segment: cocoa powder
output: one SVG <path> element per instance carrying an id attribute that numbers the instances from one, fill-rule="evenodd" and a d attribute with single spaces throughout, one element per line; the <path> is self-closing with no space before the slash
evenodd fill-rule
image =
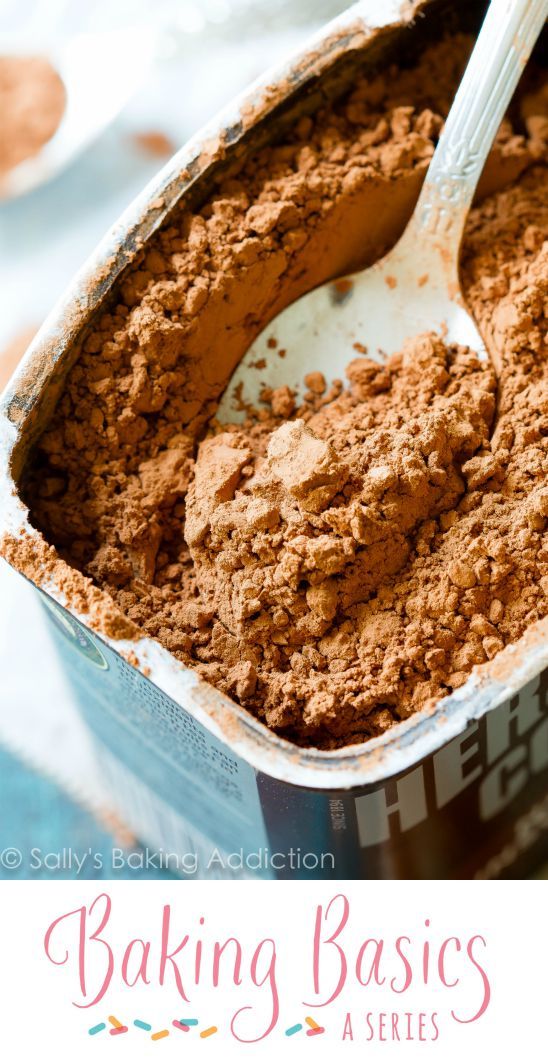
<path id="1" fill-rule="evenodd" d="M 166 158 L 175 153 L 176 148 L 173 142 L 162 130 L 151 129 L 139 132 L 135 132 L 132 137 L 132 141 L 137 148 L 150 156 L 158 158 Z"/>
<path id="2" fill-rule="evenodd" d="M 221 430 L 213 419 L 217 399 L 243 351 L 266 320 L 309 287 L 375 258 L 396 239 L 411 209 L 471 43 L 462 37 L 429 48 L 416 67 L 360 83 L 348 98 L 300 121 L 282 143 L 268 148 L 228 176 L 201 211 L 183 213 L 149 242 L 120 285 L 118 300 L 98 319 L 27 473 L 24 490 L 33 520 L 56 550 L 48 549 L 50 570 L 57 552 L 70 564 L 65 581 L 99 608 L 108 592 L 110 627 L 139 628 L 275 729 L 296 742 L 329 748 L 366 739 L 440 699 L 545 613 L 545 450 L 546 380 L 543 356 L 546 267 L 542 243 L 546 228 L 543 96 L 534 73 L 514 109 L 521 131 L 505 120 L 483 176 L 483 201 L 471 213 L 463 250 L 464 289 L 487 340 L 493 364 L 481 364 L 469 350 L 446 346 L 434 334 L 412 338 L 402 352 L 381 367 L 362 352 L 349 367 L 347 380 L 326 391 L 311 348 L 307 392 L 299 408 L 287 386 L 268 394 L 242 427 Z M 30 562 L 35 572 L 44 555 L 34 554 Z"/>
<path id="3" fill-rule="evenodd" d="M 65 90 L 61 78 L 46 58 L 39 56 L 0 56 L 0 178 L 17 165 L 36 154 L 53 135 L 58 127 L 65 108 Z"/>

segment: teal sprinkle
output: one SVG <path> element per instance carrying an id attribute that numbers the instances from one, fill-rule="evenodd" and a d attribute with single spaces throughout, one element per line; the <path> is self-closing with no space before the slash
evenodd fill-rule
<path id="1" fill-rule="evenodd" d="M 285 1036 L 290 1036 L 302 1030 L 302 1024 L 298 1023 L 289 1028 L 285 1031 Z"/>
<path id="2" fill-rule="evenodd" d="M 190 1026 L 194 1026 L 198 1025 L 198 1019 L 186 1018 L 182 1018 L 178 1021 L 182 1024 Z"/>
<path id="3" fill-rule="evenodd" d="M 147 1031 L 151 1031 L 152 1027 L 151 1025 L 143 1021 L 136 1019 L 134 1022 L 134 1026 L 143 1030 Z"/>
<path id="4" fill-rule="evenodd" d="M 88 1034 L 90 1035 L 94 1035 L 98 1033 L 106 1028 L 106 1024 L 104 1022 L 96 1025 L 88 1030 Z"/>

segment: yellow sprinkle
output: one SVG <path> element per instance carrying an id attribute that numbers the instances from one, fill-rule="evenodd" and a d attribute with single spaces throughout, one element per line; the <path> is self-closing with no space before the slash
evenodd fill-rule
<path id="1" fill-rule="evenodd" d="M 313 1018 L 309 1016 L 305 1017 L 305 1022 L 313 1029 L 318 1029 L 320 1028 Z"/>
<path id="2" fill-rule="evenodd" d="M 169 1036 L 169 1032 L 166 1028 L 164 1030 L 156 1032 L 151 1035 L 151 1039 L 154 1040 L 159 1040 L 168 1036 Z"/>
<path id="3" fill-rule="evenodd" d="M 116 1028 L 122 1028 L 122 1023 L 114 1016 L 112 1015 L 108 1017 L 108 1021 Z"/>
<path id="4" fill-rule="evenodd" d="M 217 1028 L 216 1026 L 212 1026 L 207 1029 L 201 1032 L 200 1035 L 201 1038 L 206 1038 L 212 1035 L 217 1032 Z"/>

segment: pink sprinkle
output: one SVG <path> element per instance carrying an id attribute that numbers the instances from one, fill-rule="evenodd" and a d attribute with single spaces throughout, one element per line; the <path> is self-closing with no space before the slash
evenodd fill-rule
<path id="1" fill-rule="evenodd" d="M 110 1030 L 110 1035 L 119 1035 L 128 1032 L 128 1028 L 129 1027 L 121 1025 L 123 1026 L 116 1027 Z"/>
<path id="2" fill-rule="evenodd" d="M 172 1025 L 177 1028 L 186 1032 L 188 1032 L 190 1028 L 189 1026 L 177 1020 L 173 1020 Z"/>

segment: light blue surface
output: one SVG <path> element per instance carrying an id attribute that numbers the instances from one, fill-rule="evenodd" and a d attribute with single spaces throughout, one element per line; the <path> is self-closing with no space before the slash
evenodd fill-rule
<path id="1" fill-rule="evenodd" d="M 95 819 L 76 804 L 53 783 L 24 765 L 0 746 L 0 879 L 154 879 L 167 880 L 175 878 L 170 872 L 154 867 L 125 867 L 112 871 L 112 850 L 117 844 L 109 832 L 101 828 Z M 1 864 L 6 850 L 19 851 L 22 857 L 21 864 L 10 869 Z M 81 858 L 86 857 L 80 872 L 75 862 L 75 857 Z M 140 847 L 134 847 L 134 862 L 139 861 Z M 60 862 L 59 868 L 55 866 L 56 857 Z M 51 866 L 47 866 L 46 856 Z"/>

